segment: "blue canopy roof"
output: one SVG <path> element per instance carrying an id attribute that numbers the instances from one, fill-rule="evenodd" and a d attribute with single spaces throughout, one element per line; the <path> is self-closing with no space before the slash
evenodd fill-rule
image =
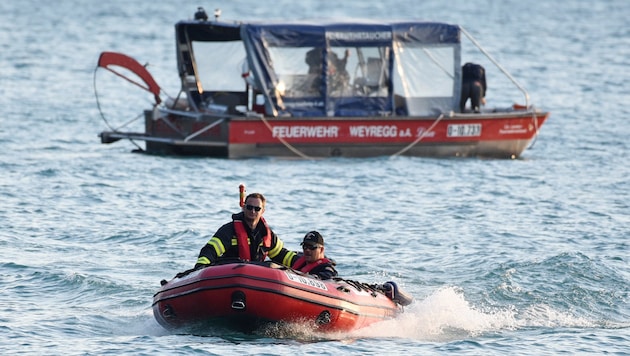
<path id="1" fill-rule="evenodd" d="M 348 46 L 377 45 L 391 45 L 393 38 L 406 42 L 441 44 L 439 43 L 460 43 L 460 31 L 458 26 L 443 23 L 427 22 L 395 22 L 386 24 L 367 22 L 360 23 L 334 22 L 324 24 L 317 22 L 295 22 L 293 23 L 250 23 L 242 25 L 241 37 L 246 40 L 254 41 L 264 39 L 268 46 L 284 46 L 291 47 L 314 46 L 322 46 L 329 40 Z"/>
<path id="2" fill-rule="evenodd" d="M 306 22 L 288 23 L 249 23 L 241 25 L 241 36 L 245 44 L 250 68 L 260 91 L 268 95 L 269 111 L 281 113 L 285 112 L 295 116 L 390 116 L 395 109 L 392 79 L 394 71 L 394 42 L 404 46 L 437 46 L 448 45 L 460 47 L 460 30 L 458 26 L 431 22 L 400 22 L 388 23 L 362 22 L 357 23 L 337 22 L 324 23 Z M 312 48 L 321 64 L 314 71 L 311 59 L 311 69 L 301 69 L 299 65 L 310 60 L 303 57 Z M 346 67 L 350 53 L 356 53 L 355 72 Z M 338 84 L 335 78 L 343 69 L 346 83 Z M 342 63 L 345 68 L 334 68 L 334 63 Z M 347 54 L 341 59 L 343 51 Z M 367 87 L 362 83 L 371 83 Z M 302 47 L 302 52 L 295 50 Z"/>

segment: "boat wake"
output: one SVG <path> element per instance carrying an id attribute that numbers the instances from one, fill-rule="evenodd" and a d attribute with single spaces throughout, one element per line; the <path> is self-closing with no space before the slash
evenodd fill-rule
<path id="1" fill-rule="evenodd" d="M 550 306 L 544 305 L 534 305 L 520 311 L 513 307 L 495 307 L 481 308 L 473 306 L 466 300 L 462 290 L 457 287 L 445 287 L 436 291 L 423 300 L 418 299 L 397 318 L 372 325 L 354 332 L 349 336 L 353 338 L 402 338 L 440 342 L 444 342 L 491 333 L 535 327 L 594 327 L 597 323 L 556 310 Z"/>

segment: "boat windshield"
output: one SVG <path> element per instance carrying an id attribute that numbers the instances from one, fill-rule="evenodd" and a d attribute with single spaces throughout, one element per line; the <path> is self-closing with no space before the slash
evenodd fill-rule
<path id="1" fill-rule="evenodd" d="M 218 41 L 214 42 L 200 41 L 192 41 L 192 45 L 194 57 L 194 62 L 196 66 L 197 79 L 201 84 L 204 91 L 243 91 L 245 87 L 242 75 L 245 71 L 243 66 L 246 66 L 246 55 L 242 41 Z"/>
<path id="2" fill-rule="evenodd" d="M 395 97 L 403 99 L 406 113 L 410 115 L 426 115 L 443 113 L 452 110 L 459 100 L 459 89 L 461 80 L 459 54 L 459 46 L 449 45 L 440 46 L 403 43 L 396 43 L 394 86 Z"/>
<path id="3" fill-rule="evenodd" d="M 401 93 L 405 96 L 416 97 L 450 97 L 453 93 L 453 84 L 455 77 L 454 50 L 453 46 L 445 47 L 404 47 L 397 47 L 395 78 L 395 92 Z"/>
<path id="4" fill-rule="evenodd" d="M 356 47 L 332 46 L 328 48 L 312 47 L 269 47 L 268 51 L 273 65 L 273 72 L 277 79 L 279 94 L 286 98 L 319 97 L 354 97 L 377 96 L 386 97 L 388 93 L 387 79 L 389 78 L 389 55 L 390 51 L 388 47 Z"/>

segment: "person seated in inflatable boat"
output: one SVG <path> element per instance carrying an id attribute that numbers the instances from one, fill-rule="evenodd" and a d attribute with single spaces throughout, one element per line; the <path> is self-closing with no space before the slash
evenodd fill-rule
<path id="1" fill-rule="evenodd" d="M 297 258 L 293 263 L 291 267 L 296 270 L 316 276 L 323 280 L 330 279 L 338 275 L 338 274 L 334 267 L 335 262 L 325 256 L 324 240 L 321 234 L 317 231 L 310 231 L 305 236 L 301 245 L 303 249 L 303 252 L 297 254 Z"/>
<path id="2" fill-rule="evenodd" d="M 201 250 L 194 269 L 198 269 L 210 266 L 217 263 L 222 259 L 233 259 L 237 258 L 244 261 L 264 261 L 268 257 L 274 262 L 291 267 L 298 254 L 285 248 L 283 242 L 271 229 L 263 217 L 266 205 L 266 198 L 261 193 L 252 193 L 245 198 L 241 213 L 232 214 L 232 220 L 220 227 Z"/>

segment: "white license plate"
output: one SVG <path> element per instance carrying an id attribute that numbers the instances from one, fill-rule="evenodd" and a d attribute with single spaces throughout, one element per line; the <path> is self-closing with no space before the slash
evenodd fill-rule
<path id="1" fill-rule="evenodd" d="M 473 137 L 481 135 L 481 124 L 477 123 L 478 124 L 452 124 L 448 125 L 447 132 L 447 137 Z"/>

